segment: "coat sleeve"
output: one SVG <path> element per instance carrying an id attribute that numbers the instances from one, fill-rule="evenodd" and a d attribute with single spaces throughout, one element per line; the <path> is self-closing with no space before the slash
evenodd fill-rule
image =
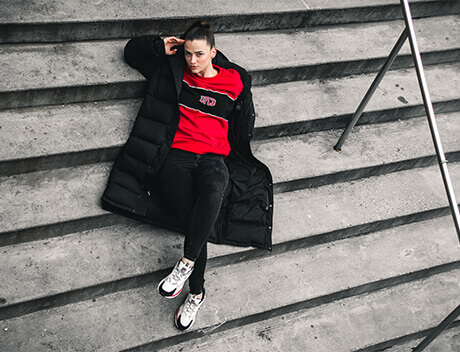
<path id="1" fill-rule="evenodd" d="M 144 35 L 146 36 L 135 37 L 128 41 L 124 49 L 124 57 L 126 62 L 132 67 L 136 69 L 148 79 L 153 75 L 153 72 L 158 60 L 166 55 L 165 53 L 164 42 L 159 36 L 149 35 Z"/>

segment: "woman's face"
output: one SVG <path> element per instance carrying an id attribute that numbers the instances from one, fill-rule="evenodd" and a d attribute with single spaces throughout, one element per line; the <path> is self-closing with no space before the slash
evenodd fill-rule
<path id="1" fill-rule="evenodd" d="M 193 73 L 202 76 L 206 77 L 211 75 L 213 70 L 212 65 L 212 60 L 216 54 L 216 49 L 214 46 L 212 49 L 205 39 L 200 40 L 185 41 L 184 46 L 185 54 L 185 58 L 187 65 Z"/>

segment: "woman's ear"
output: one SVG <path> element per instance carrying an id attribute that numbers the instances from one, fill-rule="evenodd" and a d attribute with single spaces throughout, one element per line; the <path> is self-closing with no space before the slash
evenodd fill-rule
<path id="1" fill-rule="evenodd" d="M 217 52 L 217 50 L 215 46 L 211 49 L 211 58 L 214 58 L 216 56 Z"/>

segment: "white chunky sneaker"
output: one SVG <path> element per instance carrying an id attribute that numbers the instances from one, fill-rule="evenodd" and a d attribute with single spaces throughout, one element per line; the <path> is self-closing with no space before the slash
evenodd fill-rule
<path id="1" fill-rule="evenodd" d="M 193 271 L 193 268 L 190 267 L 181 260 L 179 260 L 170 274 L 163 279 L 161 281 L 158 286 L 158 290 L 161 295 L 168 299 L 177 297 L 181 292 L 185 282 L 189 277 Z"/>
<path id="2" fill-rule="evenodd" d="M 205 290 L 203 289 L 202 297 L 200 298 L 196 297 L 199 296 L 189 293 L 184 303 L 180 306 L 175 315 L 175 324 L 177 328 L 183 331 L 188 331 L 192 326 L 195 320 L 196 315 L 199 309 L 203 303 L 205 299 Z"/>

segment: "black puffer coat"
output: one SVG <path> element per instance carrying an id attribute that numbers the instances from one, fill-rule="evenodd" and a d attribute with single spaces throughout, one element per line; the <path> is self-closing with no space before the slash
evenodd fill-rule
<path id="1" fill-rule="evenodd" d="M 164 42 L 159 36 L 143 36 L 131 39 L 125 47 L 125 59 L 127 63 L 141 72 L 148 81 L 146 96 L 139 111 L 130 136 L 115 162 L 102 198 L 102 208 L 136 219 L 182 232 L 177 218 L 163 204 L 156 191 L 161 186 L 156 183 L 156 175 L 169 150 L 178 126 L 180 116 L 178 102 L 185 66 L 183 47 L 179 47 L 176 55 L 165 55 Z M 253 246 L 270 250 L 272 244 L 273 194 L 272 179 L 269 169 L 254 157 L 250 148 L 250 141 L 252 137 L 255 115 L 251 91 L 251 77 L 244 69 L 230 62 L 222 53 L 218 52 L 212 62 L 220 67 L 236 69 L 240 74 L 243 84 L 243 91 L 237 100 L 233 111 L 229 117 L 229 130 L 228 137 L 231 148 L 229 156 L 224 159 L 229 170 L 230 180 L 220 214 L 210 237 L 210 242 L 246 246 Z"/>

